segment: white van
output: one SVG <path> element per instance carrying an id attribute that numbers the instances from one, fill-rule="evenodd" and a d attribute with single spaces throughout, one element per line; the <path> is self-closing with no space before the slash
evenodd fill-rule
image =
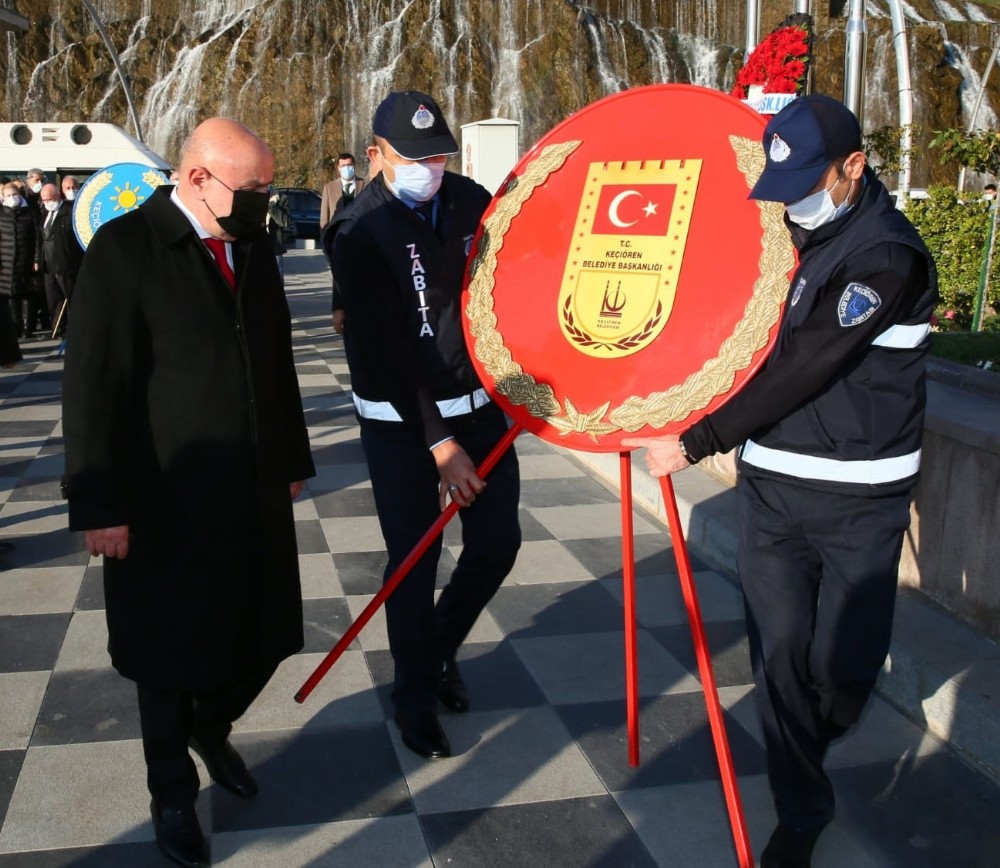
<path id="1" fill-rule="evenodd" d="M 117 126 L 109 123 L 16 123 L 0 122 L 0 177 L 24 177 L 31 168 L 41 169 L 53 181 L 71 174 L 82 180 L 102 168 L 117 163 L 137 163 L 161 169 L 169 174 L 170 166 L 161 156 Z"/>

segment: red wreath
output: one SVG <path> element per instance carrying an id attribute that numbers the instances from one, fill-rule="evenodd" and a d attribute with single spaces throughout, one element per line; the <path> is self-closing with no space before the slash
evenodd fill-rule
<path id="1" fill-rule="evenodd" d="M 732 94 L 740 99 L 746 99 L 749 87 L 755 85 L 762 85 L 764 93 L 802 95 L 806 86 L 812 45 L 811 18 L 806 15 L 797 15 L 788 19 L 761 42 L 755 48 L 737 75 Z"/>

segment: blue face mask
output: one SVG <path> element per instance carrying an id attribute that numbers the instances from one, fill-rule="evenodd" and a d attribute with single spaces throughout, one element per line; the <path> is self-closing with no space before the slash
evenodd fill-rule
<path id="1" fill-rule="evenodd" d="M 398 197 L 416 202 L 426 202 L 433 198 L 440 188 L 444 172 L 444 162 L 429 163 L 419 162 L 414 164 L 404 165 L 393 165 L 395 172 L 395 181 L 390 184 L 386 178 L 386 183 Z M 383 153 L 382 159 L 386 162 L 385 158 Z"/>
<path id="2" fill-rule="evenodd" d="M 355 177 L 355 167 L 352 165 L 344 165 L 339 168 L 339 175 L 343 182 L 351 182 Z"/>

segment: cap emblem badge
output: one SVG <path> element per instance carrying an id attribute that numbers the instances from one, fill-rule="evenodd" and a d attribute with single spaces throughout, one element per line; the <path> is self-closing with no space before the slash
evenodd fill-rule
<path id="1" fill-rule="evenodd" d="M 783 162 L 791 155 L 791 150 L 785 141 L 776 133 L 773 136 L 769 151 L 770 159 L 774 162 Z"/>
<path id="2" fill-rule="evenodd" d="M 413 127 L 419 130 L 427 129 L 433 126 L 435 121 L 433 114 L 422 104 L 421 104 L 413 116 L 411 120 Z"/>

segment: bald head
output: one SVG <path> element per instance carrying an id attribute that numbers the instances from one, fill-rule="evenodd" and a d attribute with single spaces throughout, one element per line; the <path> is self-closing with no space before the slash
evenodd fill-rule
<path id="1" fill-rule="evenodd" d="M 269 146 L 258 136 L 239 122 L 226 118 L 217 117 L 205 121 L 194 130 L 182 149 L 178 176 L 177 193 L 210 235 L 227 240 L 234 240 L 218 223 L 217 218 L 231 215 L 234 191 L 265 192 L 273 180 L 273 155 Z"/>
<path id="2" fill-rule="evenodd" d="M 43 204 L 48 203 L 55 203 L 49 207 L 53 210 L 57 208 L 62 199 L 60 191 L 56 184 L 48 183 L 43 185 L 40 191 L 40 200 Z"/>
<path id="3" fill-rule="evenodd" d="M 206 120 L 195 129 L 182 148 L 180 167 L 181 175 L 190 166 L 222 161 L 237 162 L 252 154 L 271 157 L 271 149 L 262 139 L 242 124 L 229 118 L 217 117 Z"/>

